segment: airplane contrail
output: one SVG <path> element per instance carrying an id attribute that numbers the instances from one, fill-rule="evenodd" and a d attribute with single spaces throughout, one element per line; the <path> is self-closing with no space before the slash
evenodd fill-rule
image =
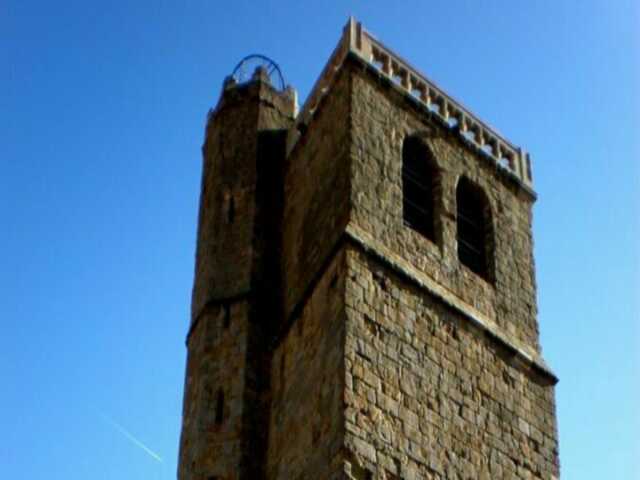
<path id="1" fill-rule="evenodd" d="M 127 438 L 133 443 L 144 451 L 158 462 L 163 463 L 163 459 L 156 453 L 149 448 L 136 438 L 128 431 L 121 425 L 106 415 L 102 413 L 99 414 L 109 423 Z"/>

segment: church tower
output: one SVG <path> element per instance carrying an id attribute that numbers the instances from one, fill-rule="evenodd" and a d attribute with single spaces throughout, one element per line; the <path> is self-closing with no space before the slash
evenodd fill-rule
<path id="1" fill-rule="evenodd" d="M 557 379 L 542 358 L 538 331 L 532 229 L 533 186 L 530 155 L 509 142 L 351 19 L 337 46 L 299 114 L 294 90 L 274 85 L 264 67 L 243 83 L 229 77 L 206 126 L 191 327 L 187 337 L 188 354 L 178 477 L 182 480 L 288 479 L 437 480 L 559 479 L 559 467 L 554 392 Z"/>

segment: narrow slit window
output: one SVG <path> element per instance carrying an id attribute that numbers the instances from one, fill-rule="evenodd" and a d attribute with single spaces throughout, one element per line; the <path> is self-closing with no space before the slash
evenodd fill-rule
<path id="1" fill-rule="evenodd" d="M 456 193 L 457 211 L 457 239 L 458 257 L 461 263 L 483 278 L 491 280 L 490 269 L 493 244 L 491 222 L 491 214 L 488 201 L 482 189 L 463 177 L 459 182 Z"/>
<path id="2" fill-rule="evenodd" d="M 217 425 L 221 425 L 223 421 L 224 417 L 224 394 L 221 388 L 217 393 L 216 404 L 215 421 Z"/>
<path id="3" fill-rule="evenodd" d="M 434 165 L 432 156 L 428 148 L 418 137 L 407 137 L 403 144 L 402 183 L 403 193 L 403 220 L 405 225 L 420 233 L 431 240 L 435 241 L 434 195 L 435 185 L 437 178 L 437 170 Z"/>
<path id="4" fill-rule="evenodd" d="M 234 223 L 235 217 L 235 202 L 234 197 L 232 194 L 229 198 L 228 208 L 227 213 L 227 220 L 229 224 L 230 224 Z"/>
<path id="5" fill-rule="evenodd" d="M 280 386 L 281 390 L 284 390 L 286 377 L 285 378 L 286 368 L 286 355 L 284 351 L 283 351 L 281 356 L 280 363 Z"/>
<path id="6" fill-rule="evenodd" d="M 224 329 L 225 329 L 229 328 L 231 321 L 231 308 L 229 304 L 224 304 L 223 309 L 224 314 L 223 325 Z"/>

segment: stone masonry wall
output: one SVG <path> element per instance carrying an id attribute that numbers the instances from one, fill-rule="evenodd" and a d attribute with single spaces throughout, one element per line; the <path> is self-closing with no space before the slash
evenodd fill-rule
<path id="1" fill-rule="evenodd" d="M 285 135 L 293 120 L 291 99 L 262 82 L 227 89 L 206 129 L 197 251 L 178 476 L 179 480 L 302 479 L 401 480 L 425 479 L 450 480 L 557 480 L 559 473 L 553 384 L 556 378 L 543 365 L 539 348 L 531 223 L 534 195 L 471 148 L 366 63 L 350 53 L 287 159 Z M 403 224 L 402 208 L 402 144 L 407 135 L 419 135 L 432 152 L 440 173 L 435 195 L 436 238 L 433 242 Z M 463 174 L 484 190 L 491 208 L 494 250 L 491 279 L 485 280 L 458 262 L 456 240 L 456 185 Z M 222 415 L 218 406 L 221 391 L 224 397 Z"/>
<path id="2" fill-rule="evenodd" d="M 249 305 L 246 300 L 226 305 L 210 306 L 200 319 L 198 327 L 189 338 L 189 350 L 184 391 L 183 416 L 178 479 L 207 480 L 214 477 L 218 480 L 238 480 L 239 476 L 239 467 L 242 454 L 242 422 L 245 385 L 246 353 Z M 224 398 L 222 421 L 218 423 L 216 417 L 219 390 L 223 392 Z"/>
<path id="3" fill-rule="evenodd" d="M 192 322 L 209 300 L 246 294 L 250 290 L 253 259 L 253 237 L 255 210 L 256 162 L 257 148 L 256 133 L 259 105 L 257 101 L 246 101 L 252 96 L 257 96 L 246 87 L 241 90 L 231 90 L 224 92 L 213 120 L 208 123 L 203 152 L 203 168 L 199 215 L 196 266 L 192 304 Z"/>
<path id="4" fill-rule="evenodd" d="M 269 410 L 269 378 L 270 356 L 268 339 L 274 324 L 280 321 L 279 250 L 286 132 L 293 120 L 294 104 L 289 94 L 275 91 L 263 75 L 244 85 L 227 84 L 215 111 L 209 118 L 203 150 L 203 168 L 191 326 L 187 340 L 188 352 L 178 478 L 182 480 L 227 480 L 261 477 L 264 466 Z"/>
<path id="5" fill-rule="evenodd" d="M 353 457 L 352 470 L 354 479 L 436 479 L 440 480 L 555 479 L 558 475 L 558 459 L 553 386 L 538 385 L 522 371 L 511 365 L 512 356 L 502 350 L 469 321 L 437 301 L 427 292 L 399 277 L 384 265 L 353 247 L 347 254 L 346 307 L 346 445 Z"/>
<path id="6" fill-rule="evenodd" d="M 310 283 L 328 257 L 342 233 L 347 222 L 349 203 L 349 134 L 350 83 L 348 75 L 340 75 L 330 92 L 321 104 L 309 128 L 302 136 L 288 158 L 285 179 L 285 203 L 283 244 L 284 308 L 286 319 L 301 300 Z"/>
<path id="7" fill-rule="evenodd" d="M 267 474 L 269 480 L 317 479 L 338 479 L 343 478 L 344 401 L 344 336 L 346 323 L 344 305 L 344 253 L 338 253 L 324 271 L 294 322 L 274 352 L 271 379 L 272 395 Z"/>
<path id="8" fill-rule="evenodd" d="M 263 242 L 261 235 L 256 235 L 258 228 L 262 233 L 262 226 L 256 223 L 264 202 L 258 202 L 256 196 L 259 180 L 258 161 L 264 160 L 273 164 L 271 168 L 280 176 L 282 172 L 284 159 L 268 155 L 263 159 L 260 150 L 260 132 L 286 130 L 293 122 L 293 109 L 288 100 L 261 81 L 225 90 L 213 115 L 208 123 L 203 151 L 203 170 L 199 213 L 195 276 L 192 303 L 192 322 L 209 300 L 245 295 L 253 287 L 252 283 L 257 272 L 261 271 L 260 261 L 262 253 L 256 241 Z"/>
<path id="9" fill-rule="evenodd" d="M 353 87 L 351 97 L 353 130 L 352 157 L 352 222 L 374 237 L 382 244 L 490 319 L 511 339 L 534 354 L 539 351 L 531 221 L 532 197 L 491 163 L 464 145 L 459 138 L 430 117 L 429 112 L 395 88 L 392 83 L 371 69 L 352 66 Z M 463 174 L 481 187 L 487 195 L 492 211 L 495 248 L 495 286 L 484 280 L 458 261 L 456 246 L 456 184 Z M 440 187 L 436 193 L 437 243 L 433 242 L 403 224 L 402 205 L 402 147 L 405 137 L 418 133 L 431 150 L 440 172 Z"/>

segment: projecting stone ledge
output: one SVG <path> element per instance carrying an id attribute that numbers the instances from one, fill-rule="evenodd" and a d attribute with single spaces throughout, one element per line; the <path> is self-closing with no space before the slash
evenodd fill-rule
<path id="1" fill-rule="evenodd" d="M 345 232 L 346 238 L 370 254 L 412 283 L 427 291 L 438 299 L 454 309 L 479 328 L 489 337 L 504 347 L 514 355 L 514 365 L 518 367 L 534 378 L 537 382 L 543 385 L 556 385 L 559 379 L 542 358 L 539 353 L 514 338 L 507 337 L 503 332 L 493 321 L 451 292 L 427 276 L 416 270 L 413 266 L 378 242 L 366 232 L 354 225 L 348 225 Z"/>
<path id="2" fill-rule="evenodd" d="M 473 147 L 479 154 L 488 158 L 520 184 L 534 197 L 532 170 L 530 155 L 521 148 L 514 145 L 424 75 L 365 30 L 361 23 L 351 18 L 344 29 L 342 37 L 314 86 L 297 118 L 296 131 L 304 131 L 308 125 L 323 98 L 331 88 L 337 73 L 342 67 L 346 58 L 351 55 L 359 58 L 386 78 L 404 94 L 423 106 L 446 126 L 459 135 L 465 143 Z M 289 141 L 288 151 L 292 150 L 300 135 L 294 132 Z"/>

